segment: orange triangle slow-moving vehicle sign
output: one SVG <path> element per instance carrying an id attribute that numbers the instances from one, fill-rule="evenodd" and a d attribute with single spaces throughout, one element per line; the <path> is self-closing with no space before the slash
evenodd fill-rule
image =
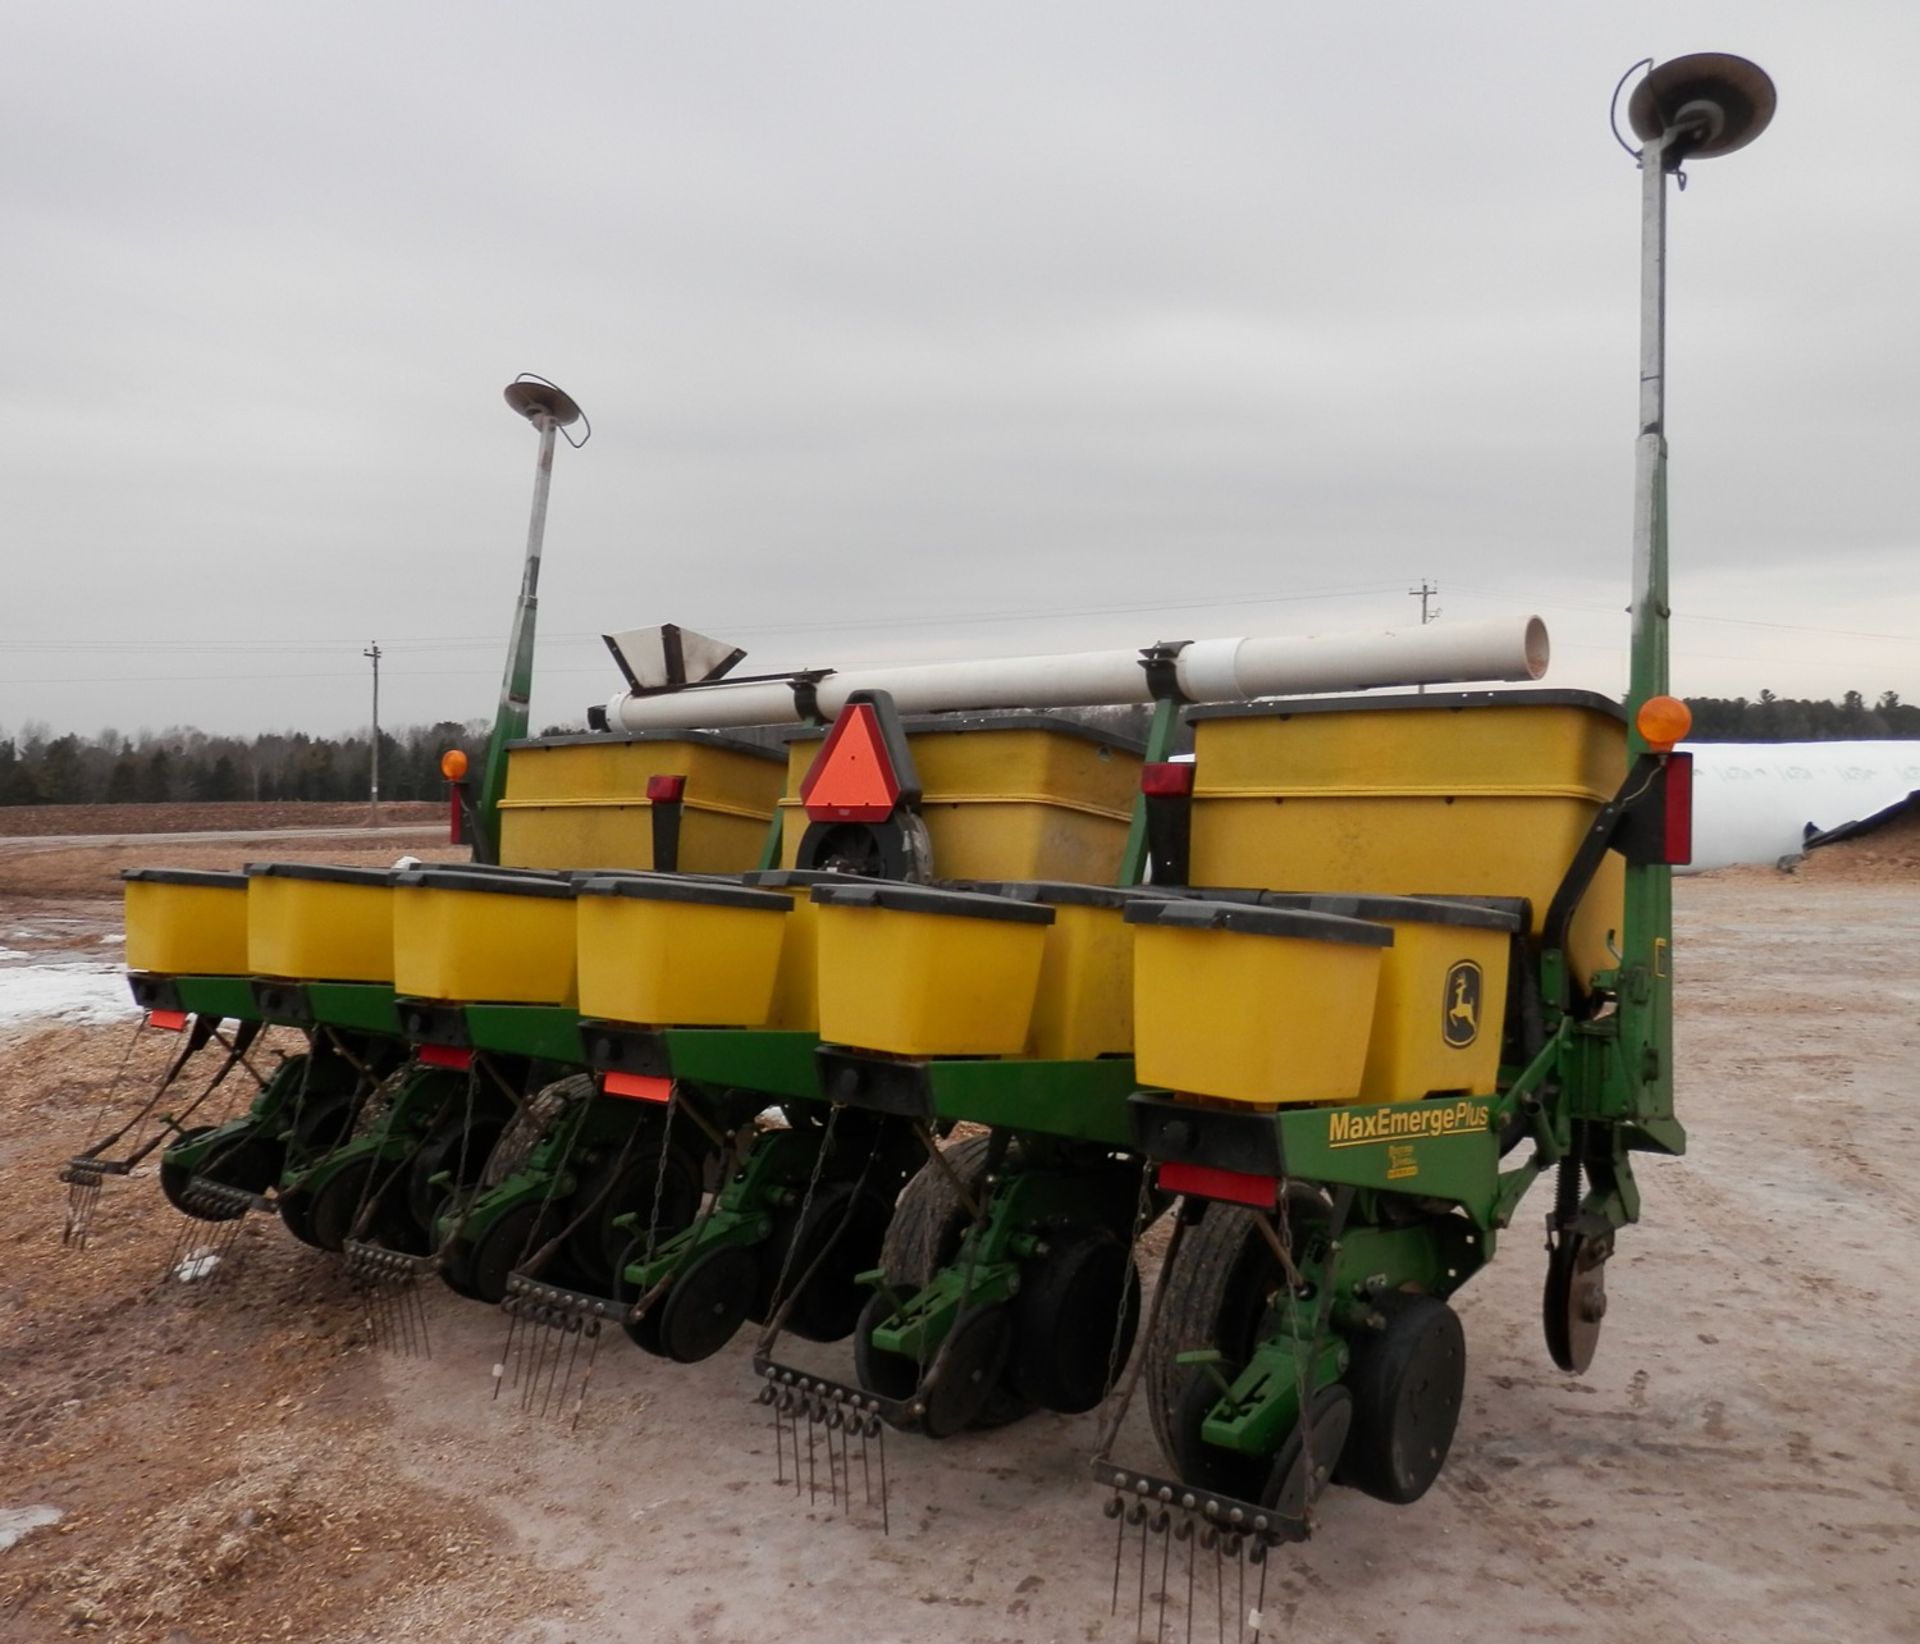
<path id="1" fill-rule="evenodd" d="M 891 815 L 903 788 L 890 756 L 875 707 L 867 702 L 849 703 L 839 715 L 801 785 L 800 799 L 809 818 L 815 821 L 879 822 Z"/>

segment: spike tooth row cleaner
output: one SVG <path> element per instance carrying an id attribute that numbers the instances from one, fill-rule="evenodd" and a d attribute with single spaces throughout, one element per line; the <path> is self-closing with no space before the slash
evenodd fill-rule
<path id="1" fill-rule="evenodd" d="M 1330 1483 L 1409 1505 L 1443 1468 L 1466 1386 L 1465 1335 L 1448 1299 L 1490 1260 L 1534 1181 L 1553 1176 L 1542 1314 L 1550 1357 L 1577 1374 L 1595 1354 L 1616 1232 L 1639 1217 L 1632 1154 L 1684 1151 L 1673 1107 L 1671 865 L 1688 857 L 1686 710 L 1667 693 L 1663 272 L 1667 175 L 1752 140 L 1772 113 L 1772 84 L 1743 59 L 1704 55 L 1653 66 L 1627 104 L 1643 174 L 1643 327 L 1630 690 L 1626 701 L 1541 689 L 1330 696 L 1346 688 L 1539 680 L 1547 643 L 1537 619 L 1348 638 L 1186 641 L 1124 652 L 739 678 L 741 651 L 672 626 L 608 637 L 627 684 L 582 736 L 526 740 L 537 582 L 555 438 L 585 420 L 563 391 L 525 376 L 506 395 L 540 434 L 534 508 L 499 711 L 477 793 L 449 755 L 455 833 L 473 862 L 386 872 L 274 863 L 225 874 L 142 868 L 127 874 L 128 960 L 139 1028 L 180 1034 L 132 1113 L 68 1161 L 65 1243 L 87 1242 L 103 1185 L 159 1153 L 162 1194 L 185 1218 L 169 1274 L 222 1253 L 247 1215 L 274 1214 L 301 1242 L 342 1255 L 385 1345 L 426 1349 L 425 1279 L 507 1313 L 493 1393 L 577 1424 L 602 1342 L 615 1328 L 653 1357 L 694 1364 L 749 1324 L 782 1487 L 890 1522 L 886 1429 L 938 1439 L 1045 1410 L 1101 1413 L 1092 1473 L 1114 1528 L 1113 1604 L 1164 1634 L 1170 1602 L 1257 1638 L 1272 1552 L 1309 1532 Z M 1048 711 L 1123 702 L 1152 705 L 1145 746 Z M 1115 1454 L 1140 1399 L 1162 1456 Z M 192 1122 L 245 1078 L 255 1086 L 243 1112 Z M 1166 1224 L 1157 1283 L 1145 1283 L 1142 1238 Z M 304 1051 L 262 1053 L 270 1026 L 305 1035 Z M 784 750 L 726 728 L 787 725 Z M 808 1346 L 851 1341 L 837 1375 Z M 225 1243 L 193 1251 L 200 1222 Z"/>

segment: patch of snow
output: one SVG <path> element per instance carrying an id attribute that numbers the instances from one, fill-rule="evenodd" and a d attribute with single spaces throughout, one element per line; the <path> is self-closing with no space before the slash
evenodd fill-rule
<path id="1" fill-rule="evenodd" d="M 0 964 L 31 961 L 33 955 L 27 951 L 0 946 Z M 24 935 L 29 933 L 16 931 L 15 935 Z"/>
<path id="2" fill-rule="evenodd" d="M 48 1505 L 0 1508 L 0 1552 L 4 1552 L 33 1530 L 59 1523 L 65 1516 L 64 1510 Z"/>
<path id="3" fill-rule="evenodd" d="M 176 1267 L 173 1275 L 176 1280 L 183 1283 L 195 1282 L 211 1274 L 220 1263 L 221 1257 L 218 1253 L 205 1249 L 198 1249 L 183 1259 Z"/>
<path id="4" fill-rule="evenodd" d="M 101 945 L 114 945 L 125 944 L 125 934 L 116 932 L 103 935 L 98 939 Z"/>
<path id="5" fill-rule="evenodd" d="M 39 963 L 19 966 L 0 966 L 0 1028 L 46 1019 L 92 1024 L 130 1020 L 134 1010 L 122 969 L 114 966 Z"/>

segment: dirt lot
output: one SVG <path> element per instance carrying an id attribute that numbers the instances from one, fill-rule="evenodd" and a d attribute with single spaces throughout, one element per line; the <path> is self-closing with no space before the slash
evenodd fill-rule
<path id="1" fill-rule="evenodd" d="M 63 1253 L 55 1166 L 86 1128 L 126 1041 L 120 1028 L 48 1027 L 0 1043 L 0 1456 L 0 1508 L 50 1505 L 66 1515 L 0 1554 L 0 1640 L 94 1637 L 181 1644 L 259 1638 L 604 1644 L 617 1640 L 1125 1641 L 1135 1637 L 1132 1597 L 1111 1616 L 1112 1532 L 1084 1475 L 1096 1419 L 1047 1417 L 940 1445 L 893 1437 L 891 1536 L 862 1508 L 848 1518 L 776 1484 L 772 1438 L 740 1344 L 700 1367 L 674 1369 L 617 1343 L 601 1354 L 578 1433 L 488 1398 L 502 1320 L 447 1293 L 431 1297 L 432 1358 L 375 1354 L 332 1264 L 265 1223 L 247 1229 L 244 1261 L 201 1285 L 158 1284 L 178 1228 L 148 1178 L 109 1187 L 90 1248 Z M 1920 1064 L 1920 877 L 1816 872 L 1688 879 L 1679 887 L 1682 1111 L 1694 1137 L 1688 1158 L 1644 1166 L 1645 1221 L 1623 1237 L 1599 1362 L 1577 1381 L 1554 1371 L 1539 1340 L 1537 1287 L 1544 1264 L 1530 1209 L 1494 1264 L 1460 1299 L 1470 1348 L 1469 1399 L 1447 1473 L 1424 1501 L 1401 1509 L 1335 1491 L 1313 1544 L 1278 1555 L 1266 1597 L 1267 1639 L 1412 1644 L 1448 1641 L 1920 1640 L 1920 1326 L 1913 1277 L 1920 1260 L 1914 1068 Z M 1184 1637 L 1184 1570 L 1175 1555 L 1167 1637 Z M 1153 1454 L 1143 1420 L 1132 1421 L 1121 1453 Z M 1195 1638 L 1214 1638 L 1205 1569 Z"/>

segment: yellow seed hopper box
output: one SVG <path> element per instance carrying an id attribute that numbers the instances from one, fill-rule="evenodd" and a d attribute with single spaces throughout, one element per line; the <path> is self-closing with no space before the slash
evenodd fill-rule
<path id="1" fill-rule="evenodd" d="M 910 1057 L 1020 1055 L 1027 1041 L 1053 908 L 1000 897 L 884 881 L 815 886 L 810 895 L 818 907 L 818 983 L 821 1039 L 831 1043 Z"/>
<path id="2" fill-rule="evenodd" d="M 1133 1052 L 1133 959 L 1135 930 L 1125 922 L 1125 909 L 1140 899 L 1165 899 L 1167 892 L 1052 881 L 973 881 L 959 887 L 1053 908 L 1055 919 L 1048 931 L 1025 1055 L 1033 1058 L 1082 1060 Z"/>
<path id="3" fill-rule="evenodd" d="M 771 1006 L 765 1024 L 769 1029 L 819 1032 L 817 943 L 819 911 L 810 894 L 815 884 L 861 884 L 858 876 L 822 870 L 777 869 L 751 872 L 741 876 L 742 884 L 782 893 L 790 899 L 791 911 L 783 926 L 780 956 Z"/>
<path id="4" fill-rule="evenodd" d="M 589 1018 L 652 1026 L 758 1027 L 767 1023 L 792 900 L 778 891 L 689 876 L 630 874 L 588 877 L 579 882 L 576 915 L 580 1011 Z"/>
<path id="5" fill-rule="evenodd" d="M 570 734 L 510 744 L 506 788 L 500 806 L 501 859 L 510 865 L 550 869 L 655 869 L 655 794 L 679 793 L 675 868 L 688 872 L 742 872 L 758 864 L 781 787 L 785 752 L 708 731 Z"/>
<path id="6" fill-rule="evenodd" d="M 929 834 L 933 871 L 942 881 L 1019 879 L 1111 883 L 1117 878 L 1139 779 L 1142 746 L 1133 739 L 1045 713 L 912 715 L 902 722 L 923 795 L 920 812 Z M 789 743 L 786 795 L 781 801 L 783 866 L 795 866 L 809 821 L 798 797 L 802 781 L 819 749 L 822 732 L 802 732 Z"/>
<path id="7" fill-rule="evenodd" d="M 1187 714 L 1196 741 L 1190 877 L 1195 885 L 1301 889 L 1321 887 L 1356 893 L 1525 898 L 1532 905 L 1537 936 L 1553 895 L 1599 809 L 1617 792 L 1626 772 L 1626 724 L 1620 704 L 1588 691 L 1516 690 L 1286 700 L 1195 708 Z M 1570 943 L 1578 980 L 1611 965 L 1606 936 L 1621 927 L 1623 860 L 1610 852 L 1575 916 Z"/>
<path id="8" fill-rule="evenodd" d="M 245 975 L 249 973 L 247 918 L 247 877 L 242 873 L 160 868 L 136 868 L 123 871 L 127 966 L 130 971 L 175 975 Z"/>
<path id="9" fill-rule="evenodd" d="M 1199 899 L 1170 898 L 1135 902 L 1124 915 L 1135 930 L 1135 1069 L 1144 1084 L 1266 1107 L 1303 1103 L 1350 1103 L 1358 1098 L 1365 1069 L 1384 954 L 1395 942 L 1387 926 L 1311 911 Z"/>
<path id="10" fill-rule="evenodd" d="M 392 887 L 387 870 L 284 863 L 257 863 L 246 866 L 249 964 L 253 975 L 290 980 L 391 984 L 394 976 Z"/>
<path id="11" fill-rule="evenodd" d="M 573 1005 L 576 999 L 574 888 L 562 875 L 491 867 L 420 867 L 393 873 L 394 986 L 401 996 L 461 1003 Z"/>
<path id="12" fill-rule="evenodd" d="M 1512 938 L 1524 927 L 1524 904 L 1459 902 L 1438 898 L 1271 894 L 1262 898 L 1263 905 L 1299 908 L 1383 924 L 1393 930 L 1394 940 L 1383 961 L 1359 1099 L 1372 1102 L 1415 1100 L 1437 1093 L 1491 1094 L 1496 1088 L 1504 1034 Z"/>

